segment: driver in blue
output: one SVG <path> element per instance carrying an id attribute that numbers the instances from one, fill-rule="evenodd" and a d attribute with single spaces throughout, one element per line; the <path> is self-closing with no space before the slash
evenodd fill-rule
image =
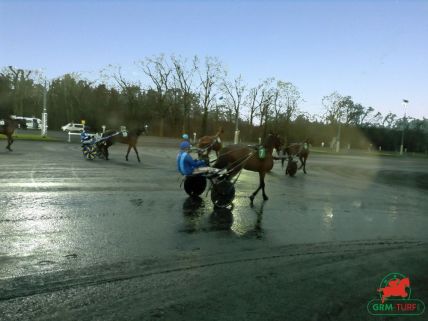
<path id="1" fill-rule="evenodd" d="M 187 141 L 183 141 L 180 145 L 180 152 L 178 153 L 176 161 L 177 161 L 177 168 L 180 173 L 185 176 L 193 174 L 195 169 L 199 169 L 198 173 L 199 172 L 204 172 L 207 165 L 204 161 L 200 160 L 194 160 L 190 155 L 188 152 L 191 146 L 189 142 Z"/>
<path id="2" fill-rule="evenodd" d="M 80 135 L 81 143 L 87 143 L 92 137 L 93 136 L 89 135 L 88 130 L 89 132 L 89 128 L 88 126 L 84 126 L 84 129 Z"/>

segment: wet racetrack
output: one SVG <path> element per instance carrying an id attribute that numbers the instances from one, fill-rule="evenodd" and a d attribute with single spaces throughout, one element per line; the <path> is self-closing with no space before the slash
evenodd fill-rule
<path id="1" fill-rule="evenodd" d="M 257 186 L 258 174 L 243 171 L 236 186 L 237 195 L 232 209 L 214 210 L 209 197 L 190 199 L 180 187 L 180 178 L 175 169 L 176 149 L 153 143 L 147 147 L 143 138 L 140 149 L 142 162 L 138 163 L 132 151 L 128 162 L 123 158 L 127 147 L 118 145 L 111 148 L 111 160 L 84 161 L 78 144 L 16 141 L 13 152 L 0 151 L 0 302 L 1 320 L 191 320 L 280 320 L 292 315 L 294 320 L 372 320 L 366 309 L 367 302 L 377 295 L 376 289 L 382 277 L 393 271 L 411 275 L 413 293 L 428 303 L 428 245 L 428 158 L 407 158 L 313 154 L 309 156 L 306 176 L 300 170 L 295 178 L 285 177 L 278 161 L 266 180 L 266 192 L 270 199 L 264 203 L 259 193 L 251 209 L 248 197 Z"/>

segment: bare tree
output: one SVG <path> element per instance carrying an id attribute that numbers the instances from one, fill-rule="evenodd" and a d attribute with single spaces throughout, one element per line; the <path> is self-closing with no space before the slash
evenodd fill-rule
<path id="1" fill-rule="evenodd" d="M 282 104 L 284 105 L 284 116 L 287 123 L 290 123 L 292 119 L 298 112 L 298 108 L 299 104 L 303 101 L 300 91 L 290 82 L 286 82 L 278 81 L 277 86 L 280 92 Z"/>
<path id="2" fill-rule="evenodd" d="M 263 131 L 262 136 L 265 137 L 267 133 L 267 128 L 269 117 L 274 99 L 276 95 L 276 90 L 273 86 L 274 78 L 268 78 L 263 81 L 261 85 L 260 94 L 258 102 L 258 106 L 260 118 L 259 126 L 264 128 Z"/>
<path id="3" fill-rule="evenodd" d="M 393 128 L 395 121 L 396 123 L 397 115 L 391 112 L 389 112 L 384 118 L 382 122 L 382 126 L 389 128 Z"/>
<path id="4" fill-rule="evenodd" d="M 257 110 L 259 107 L 257 100 L 262 88 L 262 84 L 257 85 L 259 86 L 254 87 L 249 90 L 245 100 L 247 107 L 248 105 L 249 113 L 249 124 L 252 125 L 257 112 Z"/>
<path id="5" fill-rule="evenodd" d="M 26 88 L 32 72 L 33 71 L 29 70 L 17 69 L 12 66 L 8 66 L 8 72 L 6 69 L 1 75 L 10 79 L 13 86 L 13 112 L 18 115 L 24 115 L 24 101 L 26 94 Z"/>
<path id="6" fill-rule="evenodd" d="M 246 91 L 246 86 L 243 82 L 242 76 L 240 75 L 232 81 L 228 81 L 224 78 L 222 85 L 222 90 L 225 96 L 225 100 L 226 104 L 230 111 L 233 111 L 235 120 L 235 130 L 238 130 L 239 113 L 243 101 L 244 95 L 245 89 Z"/>
<path id="7" fill-rule="evenodd" d="M 121 93 L 125 96 L 127 100 L 127 104 L 129 115 L 128 119 L 134 119 L 136 115 L 137 111 L 138 103 L 138 97 L 141 93 L 141 84 L 138 82 L 133 82 L 127 79 L 123 76 L 122 69 L 120 66 L 109 65 L 107 69 L 102 70 L 103 77 L 107 77 L 113 79 L 115 84 L 117 85 Z"/>
<path id="8" fill-rule="evenodd" d="M 207 135 L 208 115 L 209 111 L 215 101 L 216 95 L 214 92 L 215 86 L 219 81 L 223 70 L 222 66 L 220 62 L 217 58 L 211 57 L 206 57 L 204 63 L 203 67 L 199 66 L 199 61 L 197 60 L 194 61 L 196 70 L 198 74 L 200 82 L 200 88 L 199 93 L 203 111 L 201 131 L 201 135 Z M 216 113 L 218 119 L 218 110 Z"/>
<path id="9" fill-rule="evenodd" d="M 164 136 L 164 123 L 169 111 L 166 99 L 171 80 L 173 70 L 172 69 L 165 59 L 164 54 L 151 58 L 147 58 L 143 61 L 139 61 L 139 65 L 144 73 L 149 77 L 152 82 L 154 86 L 153 90 L 157 93 L 157 101 L 159 108 L 158 112 L 161 119 L 160 130 L 160 136 Z"/>
<path id="10" fill-rule="evenodd" d="M 338 123 L 343 116 L 343 106 L 339 103 L 345 98 L 336 91 L 331 94 L 322 98 L 322 103 L 325 108 L 326 111 L 324 117 L 326 122 L 329 123 Z"/>
<path id="11" fill-rule="evenodd" d="M 193 79 L 194 74 L 196 70 L 196 66 L 197 56 L 194 57 L 191 64 L 189 64 L 186 58 L 172 56 L 171 59 L 173 67 L 173 76 L 175 87 L 180 89 L 181 93 L 181 99 L 184 107 L 183 114 L 183 124 L 182 129 L 183 133 L 186 132 L 186 121 L 187 123 L 187 130 L 189 130 L 190 124 L 190 113 L 192 98 L 192 91 L 191 91 Z"/>

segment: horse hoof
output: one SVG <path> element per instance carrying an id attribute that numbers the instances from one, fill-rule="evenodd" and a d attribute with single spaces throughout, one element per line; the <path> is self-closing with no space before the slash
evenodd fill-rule
<path id="1" fill-rule="evenodd" d="M 254 196 L 250 196 L 249 198 L 251 202 L 251 204 L 253 204 L 254 198 Z"/>
<path id="2" fill-rule="evenodd" d="M 263 198 L 264 201 L 266 201 L 270 199 L 268 197 L 264 195 Z"/>

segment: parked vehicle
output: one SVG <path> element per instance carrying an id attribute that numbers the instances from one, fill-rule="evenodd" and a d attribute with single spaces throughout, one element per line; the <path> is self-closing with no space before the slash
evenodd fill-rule
<path id="1" fill-rule="evenodd" d="M 41 129 L 42 122 L 41 119 L 33 117 L 27 117 L 12 115 L 11 117 L 12 119 L 21 120 L 25 120 L 26 124 L 26 129 Z"/>
<path id="2" fill-rule="evenodd" d="M 65 125 L 60 128 L 65 132 L 82 132 L 84 129 L 84 125 L 79 123 L 69 123 Z"/>

